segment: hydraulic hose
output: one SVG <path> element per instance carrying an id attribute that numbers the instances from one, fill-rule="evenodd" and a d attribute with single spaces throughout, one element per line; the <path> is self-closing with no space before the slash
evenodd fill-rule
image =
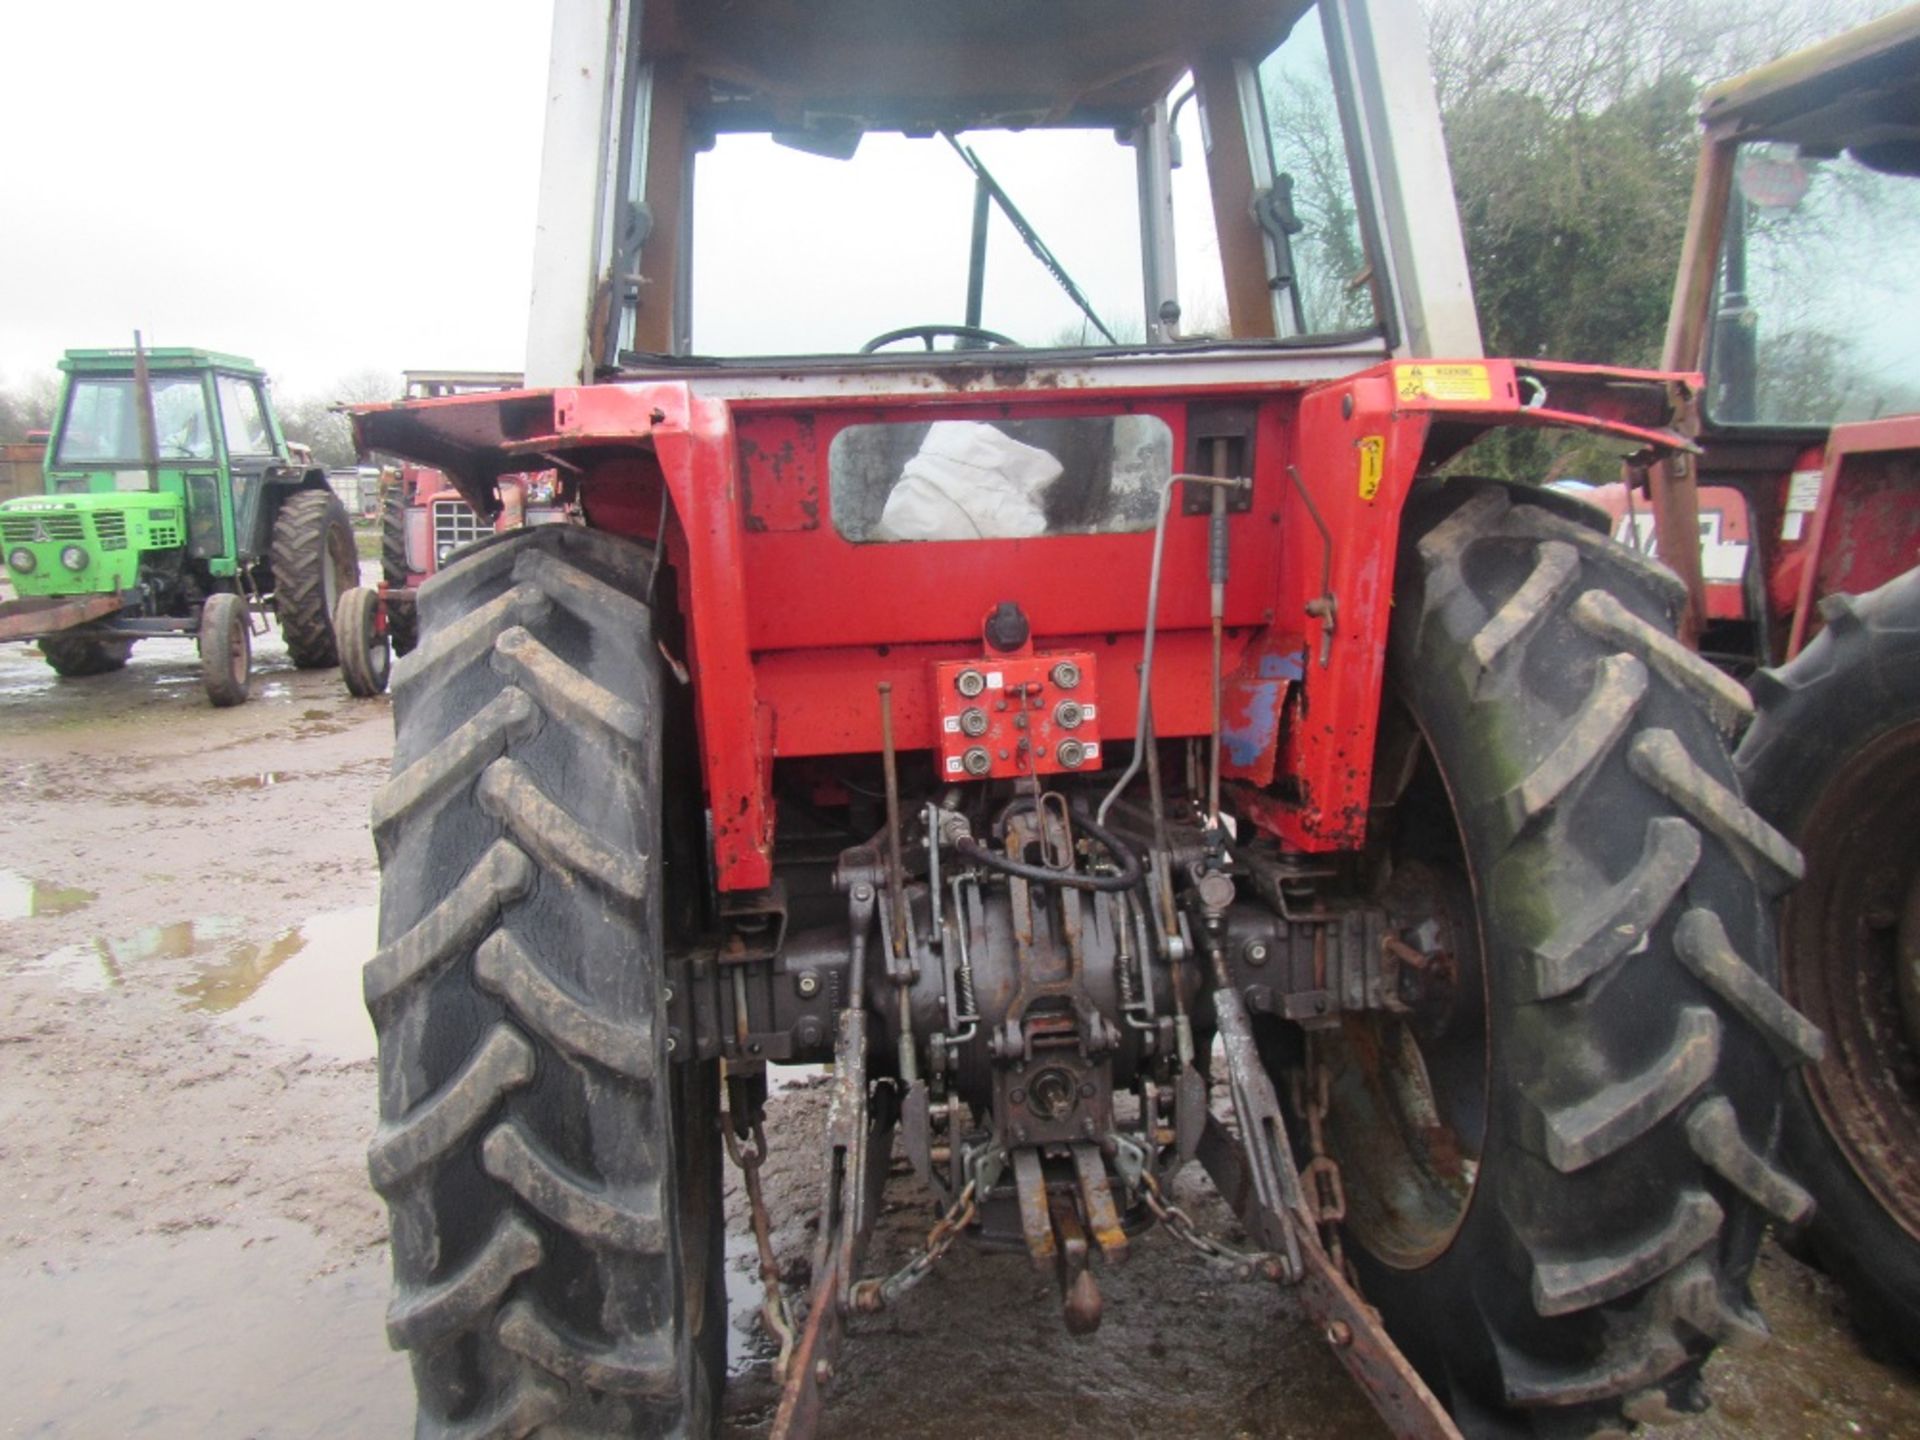
<path id="1" fill-rule="evenodd" d="M 954 847 L 962 857 L 985 867 L 1035 883 L 1085 890 L 1117 893 L 1132 889 L 1140 883 L 1143 874 L 1140 862 L 1128 846 L 1081 811 L 1075 811 L 1074 820 L 1081 830 L 1106 849 L 1120 867 L 1117 874 L 1100 875 L 1058 870 L 1028 863 L 997 853 L 970 837 L 958 838 Z"/>

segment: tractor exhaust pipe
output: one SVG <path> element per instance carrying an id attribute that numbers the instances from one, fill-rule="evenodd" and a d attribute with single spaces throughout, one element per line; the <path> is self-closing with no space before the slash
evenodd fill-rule
<path id="1" fill-rule="evenodd" d="M 151 380 L 141 332 L 136 330 L 134 334 L 135 383 L 142 454 L 150 493 L 159 491 L 156 423 L 154 413 Z"/>

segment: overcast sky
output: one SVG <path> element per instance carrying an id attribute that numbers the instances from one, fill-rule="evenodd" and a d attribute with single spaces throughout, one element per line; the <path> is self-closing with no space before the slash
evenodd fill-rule
<path id="1" fill-rule="evenodd" d="M 315 390 L 355 368 L 518 368 L 522 366 L 551 6 L 542 0 L 0 0 L 0 125 L 10 162 L 0 214 L 0 378 L 51 368 L 66 347 L 128 344 L 136 326 L 152 344 L 196 344 L 253 356 L 289 391 Z"/>
<path id="2" fill-rule="evenodd" d="M 0 381 L 50 369 L 66 347 L 126 345 L 137 326 L 151 344 L 196 344 L 256 358 L 288 393 L 313 392 L 358 369 L 522 367 L 552 0 L 0 0 L 0 54 L 9 58 L 0 111 L 14 165 L 0 222 Z M 853 347 L 882 328 L 963 319 L 972 179 L 945 144 L 874 135 L 852 165 L 776 150 L 765 140 L 731 139 L 701 161 L 695 346 L 720 354 Z M 1137 335 L 1141 319 L 1132 153 L 1106 135 L 970 136 L 1107 318 Z M 1058 339 L 1078 315 L 996 215 L 985 317 L 1030 344 Z M 1183 270 L 1216 264 L 1199 163 L 1180 174 Z M 1219 309 L 1216 284 L 1185 296 L 1191 317 Z M 843 221 L 854 210 L 870 219 L 852 227 L 792 223 L 806 211 Z M 1181 126 L 1196 159 L 1200 155 L 1194 106 Z"/>

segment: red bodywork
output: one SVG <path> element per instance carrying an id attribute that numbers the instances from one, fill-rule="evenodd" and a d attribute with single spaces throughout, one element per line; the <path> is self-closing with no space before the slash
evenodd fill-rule
<path id="1" fill-rule="evenodd" d="M 561 507 L 551 504 L 555 477 L 551 471 L 504 477 L 496 485 L 494 514 L 483 521 L 447 475 L 434 467 L 406 463 L 399 468 L 396 480 L 406 510 L 407 588 L 414 589 L 441 569 L 436 522 L 438 507 L 456 507 L 477 534 L 492 533 L 528 524 L 552 523 L 566 518 Z"/>
<path id="2" fill-rule="evenodd" d="M 1867 594 L 1920 562 L 1920 419 L 1920 415 L 1834 425 L 1823 444 L 1787 443 L 1728 430 L 1714 432 L 1697 472 L 1707 622 L 1755 622 L 1761 637 L 1752 644 L 1754 662 L 1777 665 L 1793 658 L 1820 631 L 1819 599 L 1833 593 Z M 1706 548 L 1716 533 L 1722 541 L 1738 538 L 1749 545 L 1746 583 L 1734 583 L 1714 574 Z M 1611 485 L 1595 495 L 1620 521 L 1625 511 L 1624 487 Z M 1642 517 L 1651 509 L 1640 501 Z"/>
<path id="3" fill-rule="evenodd" d="M 1701 565 L 1706 597 L 1706 618 L 1710 621 L 1739 621 L 1748 616 L 1747 581 L 1753 554 L 1750 507 L 1743 492 L 1730 486 L 1707 486 L 1698 490 Z M 1650 504 L 1621 481 L 1597 488 L 1581 497 L 1605 510 L 1612 519 L 1615 540 L 1646 555 L 1657 554 L 1656 516 Z"/>
<path id="4" fill-rule="evenodd" d="M 1024 389 L 1025 367 L 1013 367 L 1009 388 L 957 389 L 921 372 L 897 397 L 715 397 L 697 380 L 645 380 L 555 391 L 459 396 L 362 411 L 354 418 L 361 445 L 441 465 L 472 499 L 531 456 L 552 457 L 589 525 L 651 542 L 660 537 L 687 631 L 719 888 L 762 889 L 773 879 L 774 762 L 881 750 L 880 685 L 888 684 L 901 764 L 938 766 L 944 732 L 932 667 L 983 657 L 982 620 L 999 602 L 1017 601 L 1031 621 L 1034 653 L 1085 652 L 1106 745 L 1132 738 L 1153 535 L 1150 531 L 932 543 L 850 543 L 833 526 L 828 482 L 830 445 L 845 427 L 889 421 L 1010 421 L 1135 414 L 1158 417 L 1172 431 L 1174 456 L 1188 455 L 1189 411 L 1243 408 L 1252 419 L 1251 506 L 1230 518 L 1232 572 L 1226 591 L 1224 767 L 1246 818 L 1298 851 L 1351 850 L 1364 842 L 1400 513 L 1417 473 L 1494 425 L 1574 425 L 1661 450 L 1684 443 L 1666 427 L 1696 377 L 1498 362 L 1392 363 L 1330 383 L 1132 388 L 1072 385 L 1053 372 L 1045 389 Z M 1207 519 L 1176 502 L 1168 522 L 1152 698 L 1154 729 L 1163 740 L 1211 731 Z"/>
<path id="5" fill-rule="evenodd" d="M 1776 596 L 1791 588 L 1793 599 L 1785 659 L 1796 655 L 1810 636 L 1817 598 L 1832 593 L 1865 594 L 1920 563 L 1920 506 L 1913 501 L 1920 492 L 1920 415 L 1838 425 L 1830 431 L 1819 468 L 1818 497 L 1802 543 L 1782 542 L 1773 578 Z"/>

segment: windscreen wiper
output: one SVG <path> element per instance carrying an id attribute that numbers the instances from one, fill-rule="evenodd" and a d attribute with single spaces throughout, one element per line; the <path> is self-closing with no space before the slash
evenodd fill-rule
<path id="1" fill-rule="evenodd" d="M 943 132 L 944 136 L 1002 211 L 1031 252 L 1110 345 L 1120 343 L 1100 318 L 1060 263 L 997 180 L 972 150 L 962 145 L 951 132 Z"/>

